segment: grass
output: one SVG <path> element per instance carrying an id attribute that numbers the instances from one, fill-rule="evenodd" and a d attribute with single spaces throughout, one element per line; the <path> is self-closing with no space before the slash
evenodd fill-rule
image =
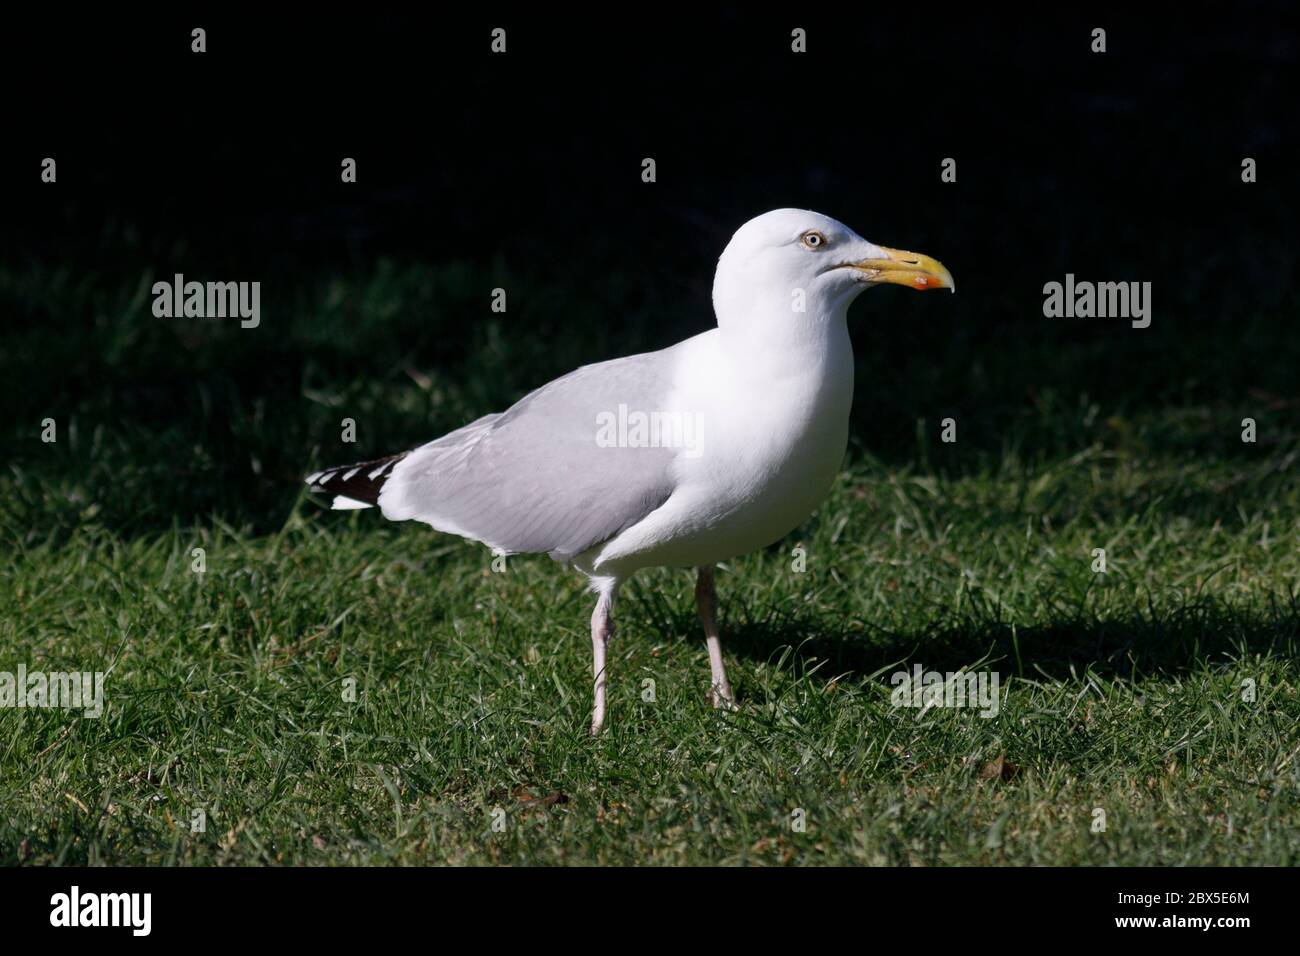
<path id="1" fill-rule="evenodd" d="M 724 648 L 741 710 L 719 714 L 706 704 L 708 668 L 686 572 L 643 573 L 623 592 L 612 656 L 610 730 L 588 739 L 590 599 L 579 579 L 543 558 L 514 557 L 496 574 L 484 549 L 368 513 L 327 514 L 302 496 L 298 480 L 313 467 L 400 448 L 489 410 L 572 365 L 676 339 L 674 298 L 624 277 L 567 289 L 471 263 L 430 267 L 387 262 L 333 280 L 302 279 L 259 335 L 212 323 L 168 324 L 148 317 L 146 275 L 0 271 L 0 304 L 31 319 L 7 344 L 0 385 L 13 454 L 0 481 L 0 669 L 107 670 L 107 708 L 98 721 L 59 711 L 0 711 L 0 863 L 17 864 L 1290 864 L 1300 862 L 1300 701 L 1297 668 L 1300 491 L 1289 472 L 1300 446 L 1296 406 L 1286 396 L 1299 355 L 1286 324 L 1270 316 L 1209 325 L 1194 336 L 1079 332 L 1066 349 L 1040 319 L 991 344 L 931 303 L 896 300 L 904 318 L 927 315 L 930 325 L 855 326 L 861 383 L 850 459 L 830 498 L 795 536 L 720 570 Z M 913 666 L 997 671 L 1001 678 L 1001 712 L 893 707 L 889 675 Z M 462 323 L 483 289 L 508 281 L 515 313 Z M 337 444 L 341 416 L 358 421 L 358 446 Z M 939 419 L 958 418 L 957 445 L 938 442 Z M 57 444 L 35 438 L 46 414 L 59 423 Z M 1260 420 L 1260 442 L 1242 444 L 1239 421 Z M 1093 572 L 1093 549 L 1106 549 L 1107 573 Z"/>

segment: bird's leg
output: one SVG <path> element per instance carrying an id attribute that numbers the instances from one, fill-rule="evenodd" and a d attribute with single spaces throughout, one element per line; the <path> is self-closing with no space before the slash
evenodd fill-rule
<path id="1" fill-rule="evenodd" d="M 593 737 L 600 732 L 605 718 L 607 673 L 606 668 L 606 651 L 609 638 L 613 635 L 612 604 L 614 593 L 614 585 L 600 588 L 599 597 L 592 618 L 593 673 L 594 681 L 594 704 L 590 732 Z"/>
<path id="2" fill-rule="evenodd" d="M 711 671 L 711 684 L 710 697 L 715 708 L 735 709 L 733 693 L 725 672 L 717 623 L 717 599 L 713 567 L 699 567 L 696 591 L 696 599 L 698 612 L 704 628 Z"/>

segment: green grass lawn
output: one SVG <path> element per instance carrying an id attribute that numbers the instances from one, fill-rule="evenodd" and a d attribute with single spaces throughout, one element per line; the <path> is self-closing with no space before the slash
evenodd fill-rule
<path id="1" fill-rule="evenodd" d="M 1300 702 L 1297 663 L 1300 492 L 1291 474 L 1300 439 L 1292 388 L 1298 350 L 1284 323 L 1222 323 L 1182 336 L 1109 331 L 1062 345 L 1041 319 L 992 342 L 976 340 L 969 318 L 897 296 L 887 306 L 929 323 L 875 328 L 856 313 L 886 307 L 878 294 L 852 316 L 861 383 L 849 461 L 829 500 L 795 536 L 719 570 L 724 649 L 740 710 L 723 714 L 707 705 L 708 664 L 686 571 L 644 572 L 623 590 L 612 651 L 609 731 L 589 739 L 591 599 L 579 578 L 542 557 L 515 557 L 497 574 L 485 549 L 369 513 L 326 513 L 304 496 L 299 479 L 315 467 L 401 449 L 494 408 L 573 365 L 674 340 L 662 321 L 678 302 L 628 279 L 564 290 L 512 277 L 519 313 L 488 318 L 477 290 L 502 280 L 456 264 L 436 269 L 388 264 L 348 279 L 300 283 L 258 331 L 151 319 L 142 276 L 0 272 L 0 303 L 32 318 L 8 343 L 2 362 L 6 456 L 0 489 L 0 670 L 108 670 L 103 718 L 46 710 L 0 711 L 0 863 L 147 864 L 1295 864 L 1300 861 Z M 1000 713 L 893 707 L 889 675 L 916 665 L 998 672 Z M 341 416 L 358 421 L 358 445 L 338 443 Z M 957 417 L 958 443 L 939 443 L 938 421 Z M 1243 445 L 1239 422 L 1258 417 L 1261 441 Z M 59 442 L 40 443 L 40 420 L 57 419 Z M 595 321 L 600 309 L 628 317 L 614 327 Z M 1106 549 L 1108 572 L 1092 571 L 1095 548 Z M 192 571 L 193 548 L 205 549 L 206 572 Z M 564 324 L 596 330 L 575 340 Z"/>

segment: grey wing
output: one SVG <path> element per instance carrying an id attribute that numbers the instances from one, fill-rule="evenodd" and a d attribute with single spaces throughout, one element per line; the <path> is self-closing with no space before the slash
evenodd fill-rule
<path id="1" fill-rule="evenodd" d="M 395 466 L 377 501 L 388 519 L 414 519 L 510 553 L 547 553 L 564 561 L 617 535 L 659 507 L 673 492 L 672 462 L 678 451 L 665 447 L 620 447 L 601 440 L 601 422 L 619 414 L 619 406 L 648 413 L 661 410 L 672 387 L 674 348 L 585 366 L 534 391 L 505 412 L 487 416 L 411 452 Z"/>

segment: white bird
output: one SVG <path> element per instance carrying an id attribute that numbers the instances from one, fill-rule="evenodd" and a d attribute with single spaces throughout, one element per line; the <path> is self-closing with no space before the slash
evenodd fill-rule
<path id="1" fill-rule="evenodd" d="M 735 707 L 719 643 L 713 568 L 717 563 L 774 543 L 798 527 L 827 494 L 846 453 L 854 362 L 845 318 L 850 303 L 869 286 L 892 283 L 920 290 L 956 289 L 949 271 L 929 256 L 873 245 L 833 218 L 805 210 L 777 209 L 749 221 L 735 233 L 718 262 L 712 291 L 717 326 L 668 348 L 584 366 L 533 391 L 504 412 L 490 414 L 419 448 L 374 461 L 328 469 L 305 479 L 314 490 L 334 495 L 333 508 L 379 507 L 388 520 L 414 519 L 505 553 L 544 553 L 585 573 L 598 597 L 591 622 L 594 692 L 591 733 L 599 732 L 606 714 L 606 645 L 613 632 L 612 605 L 619 586 L 639 569 L 655 566 L 698 567 L 696 597 L 711 666 L 711 696 L 714 706 Z"/>

